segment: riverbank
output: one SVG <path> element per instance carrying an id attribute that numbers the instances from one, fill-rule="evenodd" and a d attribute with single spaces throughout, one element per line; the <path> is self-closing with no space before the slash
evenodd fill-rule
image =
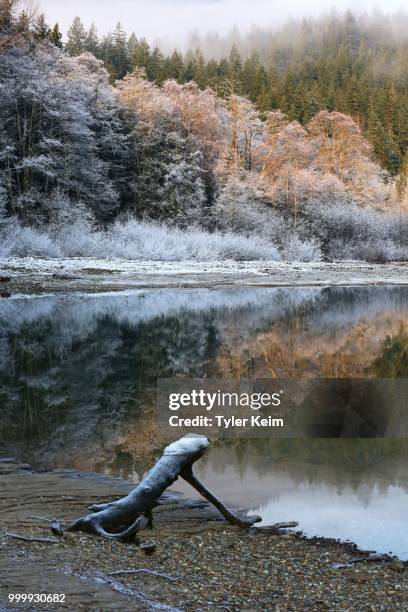
<path id="1" fill-rule="evenodd" d="M 351 545 L 323 539 L 307 539 L 290 532 L 276 535 L 260 528 L 247 533 L 227 525 L 216 512 L 204 502 L 191 502 L 174 494 L 165 497 L 161 506 L 155 510 L 155 529 L 140 531 L 141 545 L 155 544 L 155 551 L 148 555 L 135 544 L 121 544 L 82 534 L 65 533 L 63 539 L 52 535 L 46 519 L 58 518 L 65 524 L 85 513 L 92 502 L 114 499 L 127 493 L 132 486 L 124 480 L 72 471 L 33 473 L 28 465 L 3 460 L 0 464 L 0 482 L 2 493 L 0 500 L 0 610 L 23 609 L 145 610 L 152 609 L 185 610 L 399 610 L 405 609 L 408 593 L 407 564 L 397 561 L 382 561 L 347 564 L 351 559 L 364 554 Z M 65 603 L 49 605 L 8 604 L 8 593 L 65 593 Z M 52 540 L 48 542 L 19 540 L 6 533 L 32 538 Z M 336 569 L 335 564 L 346 564 Z"/>
<path id="2" fill-rule="evenodd" d="M 303 263 L 299 262 L 232 261 L 208 262 L 187 261 L 175 262 L 115 260 L 107 260 L 87 258 L 55 259 L 31 258 L 12 258 L 0 261 L 0 294 L 5 297 L 17 294 L 36 293 L 34 294 L 74 291 L 101 292 L 140 288 L 217 287 L 235 286 L 240 287 L 352 286 L 375 285 L 408 285 L 408 265 L 404 263 L 373 264 L 359 261 L 342 261 L 330 263 L 318 262 Z"/>

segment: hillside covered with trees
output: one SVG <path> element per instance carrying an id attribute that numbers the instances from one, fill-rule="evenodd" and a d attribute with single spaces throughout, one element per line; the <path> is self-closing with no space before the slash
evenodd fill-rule
<path id="1" fill-rule="evenodd" d="M 335 259 L 404 260 L 408 258 L 408 162 L 406 156 L 408 136 L 408 38 L 396 33 L 392 19 L 379 28 L 375 19 L 358 21 L 351 15 L 289 25 L 277 34 L 253 31 L 248 38 L 220 39 L 197 41 L 203 49 L 164 56 L 158 48 L 150 49 L 146 41 L 127 35 L 119 24 L 112 34 L 99 39 L 94 25 L 87 31 L 77 17 L 64 44 L 58 26 L 49 27 L 42 15 L 19 13 L 16 0 L 0 0 L 0 256 L 24 255 L 121 257 L 155 259 L 267 259 L 304 260 Z"/>
<path id="2" fill-rule="evenodd" d="M 358 17 L 349 12 L 343 15 L 333 14 L 314 20 L 291 21 L 281 30 L 261 30 L 254 27 L 249 35 L 242 35 L 235 29 L 225 39 L 212 32 L 203 37 L 193 32 L 188 43 L 189 49 L 184 55 L 177 50 L 165 56 L 158 46 L 151 48 L 145 39 L 138 39 L 133 32 L 129 37 L 119 22 L 111 33 L 99 39 L 94 25 L 87 31 L 78 16 L 74 21 L 68 33 L 66 51 L 73 56 L 88 50 L 104 61 L 113 82 L 123 77 L 135 67 L 144 67 L 148 79 L 160 84 L 169 78 L 184 83 L 193 80 L 202 88 L 210 87 L 223 97 L 232 92 L 248 97 L 262 113 L 277 107 L 292 120 L 305 124 L 321 110 L 338 111 L 352 116 L 373 146 L 377 158 L 391 174 L 396 175 L 403 164 L 408 142 L 408 16 L 401 14 L 389 16 L 378 13 L 371 16 Z"/>

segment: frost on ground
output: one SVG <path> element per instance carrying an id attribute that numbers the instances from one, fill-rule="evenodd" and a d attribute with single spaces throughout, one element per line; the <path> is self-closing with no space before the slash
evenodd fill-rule
<path id="1" fill-rule="evenodd" d="M 83 258 L 14 258 L 0 259 L 0 275 L 11 276 L 10 288 L 17 292 L 29 292 L 33 287 L 40 292 L 87 290 L 105 291 L 141 287 L 203 287 L 228 286 L 327 286 L 331 285 L 350 286 L 383 284 L 404 285 L 408 284 L 408 265 L 403 263 L 372 264 L 355 261 L 345 261 L 329 263 L 315 262 L 237 261 L 233 260 L 215 261 L 199 261 L 193 260 L 175 261 L 129 260 L 117 258 L 111 259 Z"/>
<path id="2" fill-rule="evenodd" d="M 229 284 L 278 286 L 305 285 L 323 286 L 327 285 L 404 284 L 408 282 L 408 265 L 403 263 L 372 264 L 359 261 L 344 261 L 325 263 L 320 261 L 320 250 L 310 242 L 292 241 L 278 248 L 273 241 L 256 235 L 251 238 L 229 232 L 212 233 L 197 229 L 181 229 L 129 219 L 122 222 L 118 221 L 105 230 L 95 230 L 84 221 L 60 228 L 53 234 L 22 226 L 17 222 L 7 226 L 7 232 L 0 241 L 0 269 L 12 276 L 12 292 L 46 291 L 61 290 L 95 290 L 99 291 L 147 286 L 212 286 Z"/>

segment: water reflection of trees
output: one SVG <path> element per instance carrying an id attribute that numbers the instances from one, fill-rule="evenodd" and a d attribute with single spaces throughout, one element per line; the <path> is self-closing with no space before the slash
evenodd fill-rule
<path id="1" fill-rule="evenodd" d="M 215 472 L 221 472 L 231 464 L 242 477 L 249 468 L 260 477 L 273 473 L 285 473 L 297 484 L 305 483 L 310 484 L 323 483 L 334 488 L 339 492 L 345 487 L 350 487 L 355 491 L 361 490 L 363 485 L 369 490 L 375 487 L 385 494 L 390 485 L 400 486 L 408 493 L 408 478 L 406 472 L 406 464 L 408 453 L 408 439 L 272 439 L 268 438 L 258 439 L 240 439 L 230 443 L 219 443 L 205 460 L 209 469 Z"/>
<path id="2" fill-rule="evenodd" d="M 391 378 L 408 378 L 408 334 L 405 327 L 402 324 L 397 334 L 387 336 L 383 343 L 381 353 L 374 361 L 372 365 L 372 371 L 376 377 Z"/>
<path id="3" fill-rule="evenodd" d="M 2 439 L 8 451 L 19 449 L 24 456 L 45 466 L 60 465 L 101 470 L 109 469 L 122 470 L 124 475 L 136 468 L 132 458 L 137 457 L 137 470 L 143 470 L 154 452 L 165 442 L 159 438 L 155 416 L 155 390 L 158 377 L 191 376 L 238 376 L 246 373 L 272 375 L 267 366 L 280 376 L 278 347 L 295 346 L 301 358 L 303 352 L 302 368 L 293 368 L 293 375 L 329 375 L 330 369 L 316 368 L 316 353 L 326 350 L 327 360 L 338 366 L 338 347 L 346 342 L 355 347 L 350 367 L 367 358 L 367 346 L 357 340 L 365 328 L 365 337 L 376 336 L 369 353 L 370 364 L 380 359 L 373 374 L 380 375 L 396 349 L 385 345 L 387 333 L 392 336 L 395 328 L 408 319 L 408 290 L 401 288 L 334 288 L 330 289 L 234 289 L 226 290 L 148 291 L 129 295 L 48 297 L 0 301 L 0 308 L 0 451 Z M 227 363 L 227 355 L 237 356 L 235 371 Z M 396 376 L 405 371 L 389 365 Z M 293 366 L 293 353 L 287 358 Z"/>

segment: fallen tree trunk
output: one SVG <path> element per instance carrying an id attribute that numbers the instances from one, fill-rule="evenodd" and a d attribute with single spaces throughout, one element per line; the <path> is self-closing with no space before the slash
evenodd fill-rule
<path id="1" fill-rule="evenodd" d="M 76 520 L 67 530 L 72 531 L 82 531 L 99 535 L 105 538 L 124 541 L 133 538 L 143 523 L 143 517 L 148 517 L 148 526 L 152 526 L 152 509 L 158 505 L 158 499 L 163 492 L 181 476 L 218 509 L 229 522 L 243 528 L 247 528 L 260 521 L 261 517 L 239 517 L 226 508 L 224 504 L 213 495 L 193 474 L 192 466 L 207 450 L 209 443 L 207 438 L 203 436 L 186 436 L 164 448 L 163 455 L 138 486 L 125 497 L 111 503 L 91 506 L 92 513 Z"/>

